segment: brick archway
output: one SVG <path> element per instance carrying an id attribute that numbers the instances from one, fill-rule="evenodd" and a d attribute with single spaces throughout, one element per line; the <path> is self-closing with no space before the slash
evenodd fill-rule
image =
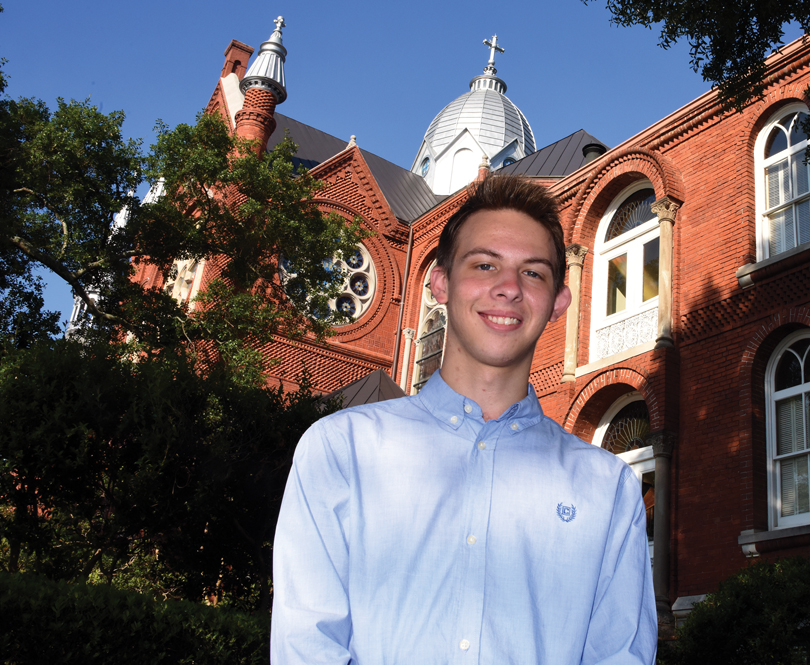
<path id="1" fill-rule="evenodd" d="M 645 178 L 651 182 L 657 199 L 667 196 L 678 204 L 685 200 L 683 181 L 680 173 L 669 159 L 658 153 L 641 148 L 633 148 L 620 152 L 598 169 L 592 172 L 580 189 L 572 205 L 568 216 L 563 225 L 567 232 L 566 242 L 580 244 L 590 247 L 594 247 L 594 237 L 605 210 L 611 201 L 626 187 L 635 181 Z"/>
<path id="2" fill-rule="evenodd" d="M 783 310 L 773 315 L 763 322 L 749 339 L 740 359 L 738 374 L 740 417 L 738 429 L 741 476 L 741 519 L 742 529 L 768 529 L 767 498 L 767 450 L 765 382 L 767 365 L 776 348 L 785 337 L 800 328 L 810 328 L 810 307 L 798 307 Z"/>
<path id="3" fill-rule="evenodd" d="M 570 408 L 564 421 L 564 428 L 586 441 L 591 441 L 601 418 L 610 406 L 623 395 L 629 392 L 636 391 L 640 393 L 648 407 L 651 431 L 657 431 L 663 428 L 662 411 L 658 407 L 659 399 L 646 377 L 636 369 L 617 367 L 597 374 L 582 388 Z"/>

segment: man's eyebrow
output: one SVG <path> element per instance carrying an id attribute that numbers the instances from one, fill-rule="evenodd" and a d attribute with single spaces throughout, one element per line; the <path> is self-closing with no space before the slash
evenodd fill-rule
<path id="1" fill-rule="evenodd" d="M 491 257 L 497 259 L 501 259 L 502 255 L 495 251 L 484 247 L 480 247 L 478 248 L 473 248 L 460 257 L 463 261 L 473 256 L 482 255 Z M 543 257 L 531 257 L 524 260 L 523 263 L 532 264 L 540 263 L 548 266 L 553 269 L 553 264 L 550 259 Z"/>

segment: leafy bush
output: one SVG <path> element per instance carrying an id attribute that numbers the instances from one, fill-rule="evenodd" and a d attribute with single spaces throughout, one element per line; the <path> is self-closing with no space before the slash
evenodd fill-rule
<path id="1" fill-rule="evenodd" d="M 759 561 L 721 583 L 716 593 L 708 594 L 704 602 L 695 605 L 686 622 L 678 631 L 678 636 L 675 642 L 663 646 L 658 661 L 661 665 L 720 665 L 807 664 L 810 644 L 810 560 L 799 557 L 778 561 L 774 563 Z"/>
<path id="2" fill-rule="evenodd" d="M 0 573 L 0 662 L 4 665 L 64 665 L 78 663 L 88 665 L 161 663 L 186 665 L 267 664 L 269 656 L 269 614 L 256 616 L 199 605 L 185 601 L 160 602 L 146 596 L 109 587 L 53 581 L 34 575 Z"/>

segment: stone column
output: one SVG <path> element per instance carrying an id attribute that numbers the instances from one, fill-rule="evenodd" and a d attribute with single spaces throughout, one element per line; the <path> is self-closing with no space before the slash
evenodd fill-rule
<path id="1" fill-rule="evenodd" d="M 408 328 L 404 328 L 403 333 L 405 338 L 405 342 L 400 381 L 400 387 L 406 394 L 410 394 L 410 391 L 406 389 L 407 382 L 410 365 L 410 359 L 413 342 L 416 332 L 414 329 Z"/>
<path id="2" fill-rule="evenodd" d="M 572 300 L 567 312 L 565 349 L 563 375 L 561 381 L 566 382 L 574 381 L 577 364 L 582 272 L 584 261 L 588 248 L 577 244 L 568 245 L 565 251 L 569 272 L 568 285 L 572 295 Z"/>
<path id="3" fill-rule="evenodd" d="M 654 517 L 654 548 L 653 579 L 660 639 L 670 639 L 674 637 L 675 620 L 670 608 L 669 595 L 670 563 L 670 512 L 671 482 L 670 465 L 677 437 L 673 432 L 662 430 L 648 435 L 646 442 L 653 447 L 655 463 L 655 494 Z"/>
<path id="4" fill-rule="evenodd" d="M 659 218 L 660 240 L 659 269 L 659 279 L 658 332 L 656 340 L 656 348 L 673 347 L 672 330 L 672 283 L 674 236 L 674 224 L 677 211 L 681 205 L 665 196 L 652 204 L 651 209 Z"/>

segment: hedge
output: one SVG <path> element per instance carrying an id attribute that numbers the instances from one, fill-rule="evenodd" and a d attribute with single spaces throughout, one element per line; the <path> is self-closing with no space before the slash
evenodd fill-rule
<path id="1" fill-rule="evenodd" d="M 676 641 L 663 644 L 659 650 L 659 665 L 807 665 L 810 652 L 810 560 L 802 556 L 773 562 L 760 561 L 745 568 L 721 583 L 716 592 L 708 594 L 706 600 L 694 606 L 685 624 L 678 629 Z"/>
<path id="2" fill-rule="evenodd" d="M 269 660 L 269 615 L 257 616 L 195 604 L 187 601 L 159 601 L 147 596 L 102 585 L 75 584 L 52 581 L 35 575 L 0 573 L 0 662 L 4 665 L 88 665 L 162 663 L 184 665 L 267 664 Z"/>

